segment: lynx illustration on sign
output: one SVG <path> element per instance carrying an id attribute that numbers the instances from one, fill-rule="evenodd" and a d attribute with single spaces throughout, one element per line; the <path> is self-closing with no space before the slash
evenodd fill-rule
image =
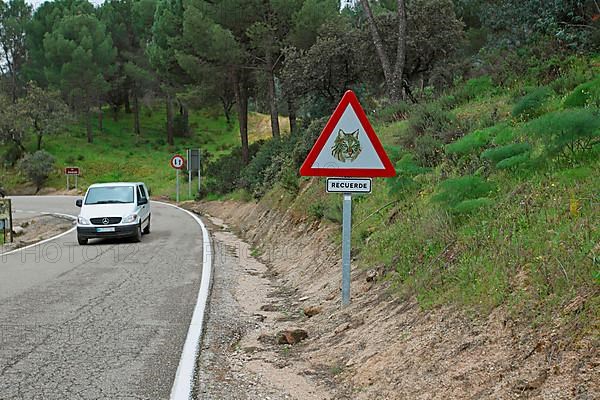
<path id="1" fill-rule="evenodd" d="M 351 133 L 347 133 L 340 129 L 337 137 L 332 148 L 332 155 L 341 162 L 354 162 L 361 152 L 361 147 L 359 137 L 359 131 L 358 129 Z"/>

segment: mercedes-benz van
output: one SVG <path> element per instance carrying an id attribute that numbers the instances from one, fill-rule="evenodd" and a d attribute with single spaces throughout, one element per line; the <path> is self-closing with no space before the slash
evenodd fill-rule
<path id="1" fill-rule="evenodd" d="M 131 238 L 138 242 L 142 240 L 142 234 L 150 233 L 151 212 L 148 191 L 145 184 L 141 182 L 132 183 L 128 182 L 94 184 L 89 187 L 84 198 L 76 200 L 76 205 L 81 208 L 77 223 L 77 236 L 79 245 L 86 245 L 89 239 L 96 238 Z"/>

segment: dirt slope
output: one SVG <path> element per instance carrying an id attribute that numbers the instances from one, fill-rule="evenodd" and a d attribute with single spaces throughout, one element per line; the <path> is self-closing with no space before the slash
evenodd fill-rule
<path id="1" fill-rule="evenodd" d="M 508 317 L 508 313 L 501 307 L 485 318 L 470 317 L 461 311 L 449 307 L 428 311 L 422 311 L 414 300 L 401 300 L 389 289 L 389 284 L 378 278 L 382 268 L 359 269 L 353 266 L 352 283 L 353 305 L 342 309 L 340 305 L 340 250 L 334 239 L 339 228 L 330 224 L 315 222 L 257 204 L 229 202 L 191 203 L 188 208 L 221 218 L 237 230 L 240 235 L 256 246 L 255 252 L 268 265 L 272 281 L 285 296 L 273 299 L 273 307 L 291 306 L 289 323 L 306 330 L 310 336 L 293 350 L 298 362 L 308 363 L 314 371 L 322 371 L 324 379 L 331 381 L 337 399 L 566 399 L 588 400 L 600 398 L 600 360 L 598 352 L 599 336 L 574 337 L 566 333 L 571 327 L 551 324 L 542 329 L 532 329 L 530 322 Z M 584 295 L 565 307 L 565 312 L 577 312 L 589 295 Z M 321 312 L 310 318 L 305 315 L 306 307 L 312 307 Z"/>

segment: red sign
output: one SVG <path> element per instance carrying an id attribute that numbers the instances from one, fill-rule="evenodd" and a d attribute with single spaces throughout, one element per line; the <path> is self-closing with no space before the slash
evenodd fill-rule
<path id="1" fill-rule="evenodd" d="M 65 174 L 68 175 L 80 175 L 80 168 L 78 167 L 66 167 L 65 170 Z"/>
<path id="2" fill-rule="evenodd" d="M 396 175 L 394 168 L 384 150 L 354 92 L 349 90 L 344 95 L 309 153 L 300 170 L 301 176 L 358 177 L 391 177 Z"/>
<path id="3" fill-rule="evenodd" d="M 178 169 L 180 170 L 184 168 L 185 164 L 185 160 L 182 155 L 176 154 L 171 159 L 170 164 L 174 169 Z"/>

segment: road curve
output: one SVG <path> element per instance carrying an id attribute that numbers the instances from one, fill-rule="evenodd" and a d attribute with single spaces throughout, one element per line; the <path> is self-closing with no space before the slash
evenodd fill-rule
<path id="1" fill-rule="evenodd" d="M 92 240 L 88 246 L 78 246 L 75 232 L 19 252 L 0 255 L 0 399 L 62 399 L 168 399 L 196 301 L 202 273 L 202 234 L 200 226 L 185 212 L 162 204 L 152 203 L 152 231 L 140 244 L 123 241 Z M 57 196 L 53 197 L 13 197 L 13 208 L 21 211 L 78 214 L 74 197 Z"/>

